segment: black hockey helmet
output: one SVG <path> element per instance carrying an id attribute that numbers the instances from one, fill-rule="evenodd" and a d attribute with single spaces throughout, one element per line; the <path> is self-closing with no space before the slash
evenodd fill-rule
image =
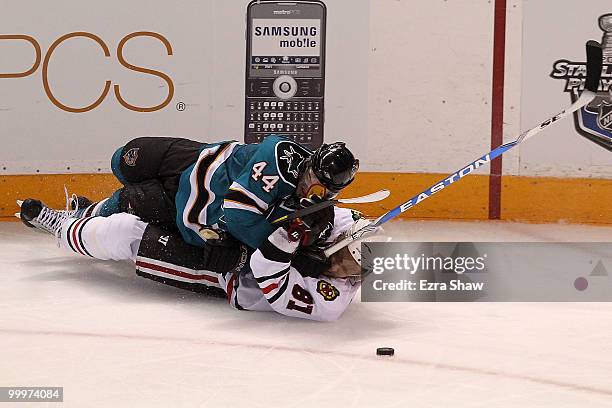
<path id="1" fill-rule="evenodd" d="M 350 150 L 346 147 L 344 142 L 336 142 L 331 144 L 324 144 L 314 152 L 310 159 L 311 168 L 318 179 L 326 188 L 332 191 L 337 192 L 347 186 L 352 182 L 359 167 L 359 160 L 354 157 Z"/>

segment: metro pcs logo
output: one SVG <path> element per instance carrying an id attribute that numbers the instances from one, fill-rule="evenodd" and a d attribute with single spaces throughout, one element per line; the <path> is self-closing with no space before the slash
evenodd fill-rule
<path id="1" fill-rule="evenodd" d="M 34 74 L 39 69 L 42 59 L 42 79 L 44 91 L 49 99 L 55 106 L 64 111 L 74 113 L 81 113 L 90 111 L 96 108 L 106 99 L 111 87 L 111 80 L 106 80 L 102 91 L 94 102 L 86 106 L 78 107 L 68 106 L 57 99 L 50 86 L 48 69 L 55 50 L 68 40 L 80 37 L 88 39 L 95 45 L 101 48 L 105 58 L 111 58 L 111 53 L 107 44 L 97 35 L 87 32 L 73 32 L 64 35 L 54 41 L 44 55 L 44 60 L 40 44 L 35 38 L 27 35 L 0 35 L 0 41 L 26 41 L 33 47 L 35 60 L 27 71 L 10 73 L 0 72 L 0 79 L 14 78 L 23 78 Z M 115 97 L 122 106 L 129 110 L 139 112 L 151 112 L 163 109 L 171 102 L 174 94 L 174 85 L 172 80 L 167 74 L 151 69 L 138 66 L 126 61 L 123 55 L 123 50 L 127 42 L 137 37 L 151 37 L 159 41 L 164 45 L 169 56 L 173 55 L 171 43 L 163 36 L 155 32 L 142 31 L 129 34 L 122 38 L 116 49 L 117 62 L 129 70 L 158 77 L 166 83 L 168 88 L 168 94 L 164 100 L 154 106 L 136 106 L 131 104 L 122 97 L 119 84 L 114 84 L 113 89 Z M 79 60 L 77 55 L 74 60 Z"/>

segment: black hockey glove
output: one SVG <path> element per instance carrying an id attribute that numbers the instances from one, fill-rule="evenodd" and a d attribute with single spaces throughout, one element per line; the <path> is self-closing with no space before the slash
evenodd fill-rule
<path id="1" fill-rule="evenodd" d="M 213 230 L 217 237 L 214 239 L 207 239 L 203 249 L 205 256 L 207 269 L 215 272 L 222 273 L 233 270 L 234 272 L 238 273 L 243 269 L 250 254 L 249 247 L 243 244 L 227 232 L 218 230 Z"/>
<path id="2" fill-rule="evenodd" d="M 292 266 L 304 277 L 310 277 L 317 278 L 329 270 L 331 263 L 329 259 L 325 257 L 323 251 L 313 247 L 304 247 L 299 249 L 291 263 Z"/>
<path id="3" fill-rule="evenodd" d="M 301 246 L 309 246 L 322 243 L 331 235 L 334 223 L 334 206 L 329 206 L 311 214 L 306 215 L 292 221 L 288 228 L 288 234 L 290 239 L 294 241 L 300 241 Z M 311 196 L 311 198 L 304 198 L 300 200 L 300 208 L 305 208 L 324 200 L 316 196 Z"/>

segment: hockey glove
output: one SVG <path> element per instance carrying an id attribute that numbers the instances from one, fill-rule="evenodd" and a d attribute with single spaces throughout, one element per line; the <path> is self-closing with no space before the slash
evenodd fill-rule
<path id="1" fill-rule="evenodd" d="M 299 241 L 302 246 L 309 246 L 324 242 L 330 236 L 334 223 L 334 207 L 330 206 L 292 221 L 288 228 L 288 234 L 290 239 L 294 241 Z M 324 200 L 316 196 L 311 196 L 311 198 L 304 198 L 300 200 L 300 207 L 305 208 Z"/>

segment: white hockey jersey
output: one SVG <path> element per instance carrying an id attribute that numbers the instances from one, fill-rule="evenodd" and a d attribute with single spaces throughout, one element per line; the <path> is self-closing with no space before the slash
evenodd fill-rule
<path id="1" fill-rule="evenodd" d="M 134 260 L 138 275 L 176 286 L 204 285 L 210 287 L 219 287 L 225 291 L 230 304 L 239 310 L 273 311 L 289 316 L 324 321 L 336 320 L 351 302 L 360 287 L 359 282 L 352 279 L 336 279 L 323 276 L 316 278 L 305 276 L 314 275 L 311 271 L 297 270 L 295 265 L 290 265 L 299 243 L 289 241 L 285 229 L 277 228 L 252 255 L 239 273 L 218 274 L 213 272 L 167 262 L 162 257 L 152 258 L 140 255 L 139 248 L 147 224 L 130 214 L 121 213 L 105 217 L 70 218 L 64 224 L 58 237 L 59 246 L 81 255 L 107 260 Z M 358 213 L 347 209 L 335 208 L 334 227 L 328 241 L 332 242 L 342 233 L 354 225 Z M 155 241 L 164 249 L 170 235 L 166 235 Z"/>
<path id="2" fill-rule="evenodd" d="M 360 285 L 357 280 L 332 278 L 321 276 L 317 278 L 303 276 L 291 263 L 294 254 L 298 247 L 298 243 L 289 241 L 286 230 L 278 227 L 250 258 L 249 267 L 238 274 L 231 273 L 219 276 L 219 284 L 226 291 L 228 300 L 233 307 L 241 310 L 274 311 L 289 316 L 321 321 L 333 321 L 339 318 L 356 295 Z M 335 208 L 334 230 L 328 241 L 332 241 L 354 224 L 356 212 L 347 209 Z"/>

